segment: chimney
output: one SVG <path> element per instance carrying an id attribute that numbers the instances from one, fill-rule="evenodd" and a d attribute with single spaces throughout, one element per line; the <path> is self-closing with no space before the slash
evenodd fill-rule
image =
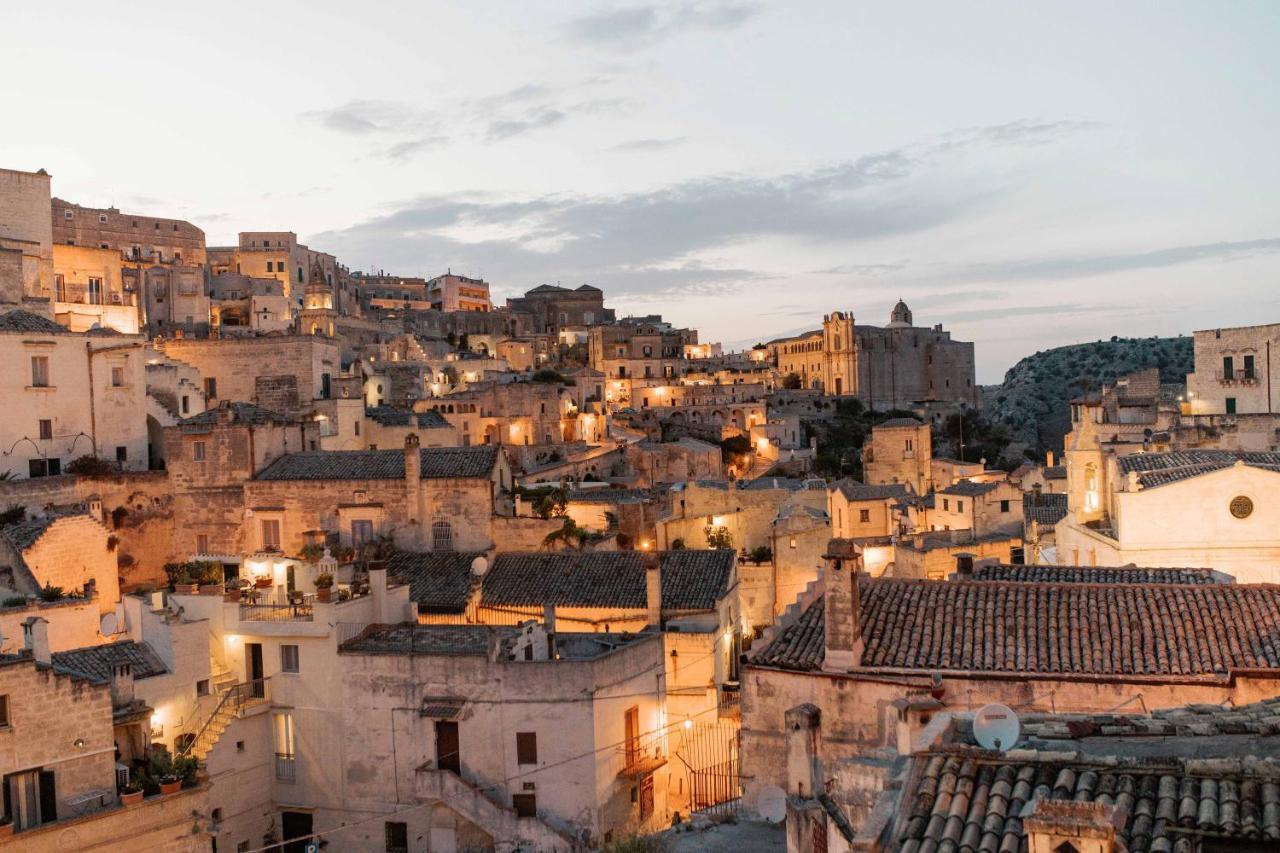
<path id="1" fill-rule="evenodd" d="M 1046 467 L 1053 467 L 1055 463 L 1055 459 L 1054 452 L 1051 450 L 1046 451 Z"/>
<path id="2" fill-rule="evenodd" d="M 971 580 L 973 577 L 974 563 L 974 554 L 965 552 L 955 554 L 956 564 L 956 577 L 960 580 Z"/>
<path id="3" fill-rule="evenodd" d="M 857 585 L 857 581 L 861 566 L 861 557 L 846 558 L 827 558 L 824 574 L 825 656 L 823 667 L 826 671 L 846 672 L 859 664 L 863 649 L 860 622 L 860 601 Z"/>
<path id="4" fill-rule="evenodd" d="M 647 625 L 655 627 L 661 630 L 663 626 L 662 619 L 661 570 L 659 555 L 648 552 L 645 556 L 645 578 L 647 617 Z"/>
<path id="5" fill-rule="evenodd" d="M 408 510 L 410 526 L 416 531 L 418 524 L 420 501 L 420 490 L 419 486 L 421 470 L 420 440 L 416 433 L 411 432 L 406 436 L 404 446 L 404 465 L 405 499 Z"/>
<path id="6" fill-rule="evenodd" d="M 368 570 L 370 593 L 373 603 L 373 623 L 385 623 L 389 621 L 400 621 L 398 618 L 394 620 L 388 620 L 387 607 L 387 570 L 384 562 L 370 563 Z"/>
<path id="7" fill-rule="evenodd" d="M 117 662 L 112 665 L 111 683 L 110 688 L 113 708 L 125 708 L 131 706 L 135 700 L 135 683 L 131 664 L 127 662 Z"/>
<path id="8" fill-rule="evenodd" d="M 38 663 L 47 665 L 51 663 L 51 657 L 48 636 L 48 621 L 36 615 L 28 618 L 22 623 L 24 638 L 24 647 Z"/>
<path id="9" fill-rule="evenodd" d="M 543 626 L 546 633 L 548 659 L 555 660 L 557 656 L 556 647 L 556 617 L 554 604 L 543 604 Z"/>
<path id="10" fill-rule="evenodd" d="M 825 790 L 819 755 L 819 747 L 821 712 L 814 704 L 805 703 L 787 710 L 784 715 L 786 758 L 786 794 L 802 799 L 812 799 Z"/>

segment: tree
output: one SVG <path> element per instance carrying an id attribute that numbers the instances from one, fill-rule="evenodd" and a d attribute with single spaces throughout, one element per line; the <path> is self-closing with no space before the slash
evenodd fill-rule
<path id="1" fill-rule="evenodd" d="M 787 390 L 800 390 L 802 387 L 802 380 L 799 374 L 793 372 L 787 374 L 783 380 L 783 388 Z"/>
<path id="2" fill-rule="evenodd" d="M 563 375 L 552 369 L 546 368 L 542 368 L 533 373 L 531 377 L 531 381 L 541 383 L 567 385 L 567 381 Z"/>

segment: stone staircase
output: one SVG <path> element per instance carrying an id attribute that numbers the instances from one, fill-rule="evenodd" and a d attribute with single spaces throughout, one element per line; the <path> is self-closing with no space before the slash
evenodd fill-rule
<path id="1" fill-rule="evenodd" d="M 216 697 L 216 701 L 207 714 L 203 715 L 190 733 L 194 735 L 194 739 L 182 753 L 191 755 L 203 762 L 232 722 L 239 717 L 242 709 L 250 698 L 248 686 L 237 683 L 236 677 L 227 669 L 214 670 L 211 679 L 211 697 Z"/>
<path id="2" fill-rule="evenodd" d="M 483 829 L 493 837 L 498 853 L 575 853 L 588 849 L 584 844 L 538 818 L 517 816 L 513 809 L 496 801 L 487 790 L 472 784 L 451 771 L 422 766 L 417 772 L 416 793 L 418 800 L 429 802 L 441 802 L 467 820 Z"/>

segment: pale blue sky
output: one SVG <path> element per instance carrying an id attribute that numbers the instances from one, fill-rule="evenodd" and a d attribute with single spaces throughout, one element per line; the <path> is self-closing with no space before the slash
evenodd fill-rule
<path id="1" fill-rule="evenodd" d="M 231 242 L 237 230 L 290 229 L 354 267 L 429 276 L 447 268 L 488 278 L 502 297 L 544 282 L 597 283 L 622 311 L 656 312 L 735 346 L 813 326 L 826 309 L 851 309 L 861 322 L 883 323 L 898 296 L 907 299 L 919 324 L 940 323 L 978 344 L 979 380 L 995 382 L 1017 357 L 1047 346 L 1120 335 L 1167 334 L 1280 319 L 1280 2 L 1025 3 L 681 2 L 663 3 L 98 3 L 5 4 L 6 47 L 0 53 L 0 166 L 51 171 L 56 194 L 74 201 L 188 218 L 205 229 L 211 243 Z"/>

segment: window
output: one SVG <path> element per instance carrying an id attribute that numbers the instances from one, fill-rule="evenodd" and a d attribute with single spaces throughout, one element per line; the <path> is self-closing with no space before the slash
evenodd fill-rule
<path id="1" fill-rule="evenodd" d="M 21 831 L 57 820 L 55 775 L 53 770 L 36 769 L 8 775 L 4 779 L 4 798 L 15 831 Z"/>
<path id="2" fill-rule="evenodd" d="M 287 673 L 299 673 L 299 646 L 292 644 L 283 644 L 280 646 L 281 662 L 281 671 Z"/>
<path id="3" fill-rule="evenodd" d="M 64 220 L 71 220 L 75 217 L 73 211 L 69 210 L 64 210 Z"/>
<path id="4" fill-rule="evenodd" d="M 859 519 L 861 523 L 868 523 L 871 521 L 869 509 L 863 509 L 859 511 Z"/>
<path id="5" fill-rule="evenodd" d="M 189 396 L 185 395 L 181 399 L 181 411 L 183 415 L 189 414 L 190 410 L 190 400 Z"/>
<path id="6" fill-rule="evenodd" d="M 31 356 L 31 365 L 32 387 L 49 387 L 50 383 L 49 360 L 47 356 Z"/>
<path id="7" fill-rule="evenodd" d="M 389 853 L 408 853 L 408 828 L 406 822 L 393 822 L 389 821 L 384 823 L 385 850 Z"/>
<path id="8" fill-rule="evenodd" d="M 517 764 L 522 765 L 534 765 L 538 764 L 536 732 L 517 732 L 516 738 Z"/>
<path id="9" fill-rule="evenodd" d="M 1223 379 L 1230 379 L 1234 378 L 1234 361 L 1232 356 L 1223 356 Z"/>
<path id="10" fill-rule="evenodd" d="M 208 534 L 197 534 L 195 538 L 196 550 L 196 554 L 205 554 L 209 553 Z"/>
<path id="11" fill-rule="evenodd" d="M 197 697 L 202 697 L 210 695 L 210 679 L 201 679 L 196 682 L 196 693 Z"/>
<path id="12" fill-rule="evenodd" d="M 358 548 L 369 542 L 374 538 L 373 523 L 371 520 L 353 520 L 351 523 L 351 543 L 353 547 Z"/>
<path id="13" fill-rule="evenodd" d="M 8 695 L 0 695 L 0 728 L 6 728 L 10 727 Z"/>
<path id="14" fill-rule="evenodd" d="M 206 398 L 210 400 L 217 398 L 217 382 L 215 377 L 209 377 L 204 379 L 204 389 Z"/>
<path id="15" fill-rule="evenodd" d="M 1237 400 L 1233 397 L 1227 397 L 1225 400 L 1225 404 L 1226 414 L 1237 414 Z"/>
<path id="16" fill-rule="evenodd" d="M 123 463 L 128 461 L 128 454 L 126 446 L 116 446 L 115 451 L 116 462 Z"/>
<path id="17" fill-rule="evenodd" d="M 943 498 L 943 511 L 950 511 L 950 503 L 949 499 Z"/>
<path id="18" fill-rule="evenodd" d="M 958 512 L 964 512 L 964 503 L 962 500 L 958 500 L 956 504 L 957 509 L 955 510 Z"/>
<path id="19" fill-rule="evenodd" d="M 274 730 L 276 769 L 276 780 L 284 782 L 296 782 L 295 732 L 291 713 L 279 712 L 274 714 Z"/>
<path id="20" fill-rule="evenodd" d="M 1000 500 L 1000 513 L 1008 513 L 1010 510 L 1010 500 Z"/>
<path id="21" fill-rule="evenodd" d="M 913 445 L 912 439 L 906 439 L 904 443 L 904 450 L 908 452 L 912 451 Z"/>
<path id="22" fill-rule="evenodd" d="M 42 419 L 38 421 L 39 438 L 43 440 L 51 440 L 53 437 L 52 421 L 48 419 Z"/>
<path id="23" fill-rule="evenodd" d="M 517 794 L 512 796 L 512 805 L 518 817 L 532 818 L 537 817 L 536 795 L 532 794 Z"/>
<path id="24" fill-rule="evenodd" d="M 636 764 L 640 756 L 639 710 L 637 705 L 627 709 L 624 715 L 625 747 L 626 766 L 631 767 Z"/>
<path id="25" fill-rule="evenodd" d="M 1252 380 L 1256 378 L 1255 371 L 1255 357 L 1251 355 L 1245 355 L 1243 358 L 1243 377 L 1248 380 Z"/>
<path id="26" fill-rule="evenodd" d="M 263 550 L 275 551 L 280 549 L 280 523 L 278 519 L 263 519 L 261 522 L 261 538 Z"/>
<path id="27" fill-rule="evenodd" d="M 204 461 L 206 458 L 206 441 L 194 441 L 192 445 L 193 461 Z"/>
<path id="28" fill-rule="evenodd" d="M 437 521 L 432 524 L 432 538 L 433 550 L 444 551 L 453 550 L 453 543 L 452 528 L 450 522 L 446 521 Z"/>
<path id="29" fill-rule="evenodd" d="M 49 476 L 58 476 L 61 472 L 59 458 L 50 458 L 48 459 L 33 459 L 29 460 L 29 476 L 33 478 Z"/>
<path id="30" fill-rule="evenodd" d="M 111 383 L 112 387 L 121 387 L 125 385 L 124 376 L 124 368 L 121 366 L 113 366 L 111 369 Z"/>

